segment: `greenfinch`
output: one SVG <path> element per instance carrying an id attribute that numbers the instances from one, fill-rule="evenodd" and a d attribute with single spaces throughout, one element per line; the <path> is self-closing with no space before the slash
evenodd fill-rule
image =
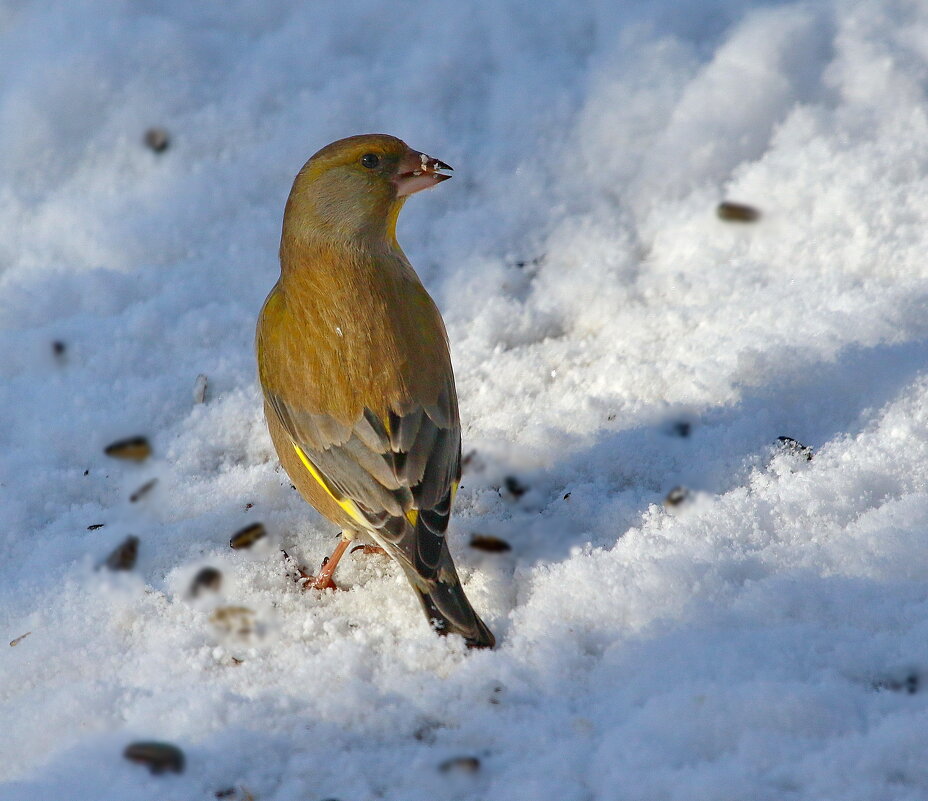
<path id="1" fill-rule="evenodd" d="M 461 471 L 461 433 L 457 399 L 446 331 L 438 310 L 396 240 L 396 218 L 408 196 L 450 178 L 448 165 L 412 149 L 395 137 L 377 134 L 350 137 L 330 144 L 311 157 L 296 176 L 285 208 L 280 249 L 281 276 L 265 302 L 257 325 L 256 350 L 268 429 L 281 462 L 304 499 L 342 529 L 342 539 L 311 585 L 319 590 L 333 587 L 332 574 L 347 546 L 358 534 L 368 536 L 401 566 L 434 629 L 441 634 L 459 634 L 471 647 L 493 647 L 495 638 L 472 608 L 459 581 L 445 535 Z"/>

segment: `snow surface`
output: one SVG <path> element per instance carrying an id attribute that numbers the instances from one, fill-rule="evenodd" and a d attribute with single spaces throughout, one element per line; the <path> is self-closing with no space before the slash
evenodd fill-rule
<path id="1" fill-rule="evenodd" d="M 0 634 L 17 645 L 0 650 L 0 799 L 208 799 L 230 787 L 233 799 L 403 799 L 879 800 L 928 798 L 928 372 L 928 5 L 918 0 L 827 0 L 803 3 L 687 2 L 376 2 L 8 2 L 0 4 Z M 293 176 L 308 155 L 331 140 L 364 131 L 386 131 L 455 166 L 454 180 L 408 202 L 398 236 L 445 315 L 453 347 L 469 464 L 449 534 L 469 595 L 501 641 L 495 652 L 471 652 L 430 632 L 399 570 L 375 556 L 347 558 L 338 578 L 351 592 L 304 595 L 286 575 L 279 548 L 313 568 L 335 543 L 333 528 L 302 502 L 278 468 L 261 414 L 252 350 L 254 319 L 274 279 L 281 212 Z M 121 758 L 126 743 L 156 738 L 181 746 L 188 760 L 184 774 L 155 776 Z M 101 451 L 116 438 L 149 436 L 155 455 L 143 464 L 118 462 Z M 95 569 L 129 533 L 140 537 L 139 563 L 128 574 Z M 253 633 L 227 633 L 210 618 L 220 604 L 253 610 Z M 722 198 L 752 204 L 763 212 L 756 224 L 722 223 L 713 211 Z M 191 577 L 206 564 L 223 571 L 221 593 L 189 598 Z M 260 520 L 270 535 L 249 551 L 230 550 L 230 534 Z M 491 555 L 467 547 L 472 532 L 506 538 L 513 551 Z M 815 448 L 811 462 L 773 447 L 781 434 Z M 163 154 L 145 149 L 143 133 L 156 124 L 172 135 Z M 677 484 L 691 488 L 689 501 L 666 510 L 661 499 Z M 478 757 L 479 770 L 438 770 L 445 759 Z M 198 374 L 209 376 L 205 404 L 192 402 Z M 153 476 L 160 483 L 136 504 L 128 496 Z M 518 499 L 504 488 L 509 475 L 528 488 Z"/>

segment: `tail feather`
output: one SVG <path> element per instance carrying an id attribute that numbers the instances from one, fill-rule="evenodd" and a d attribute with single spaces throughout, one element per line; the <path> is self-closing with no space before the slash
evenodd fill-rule
<path id="1" fill-rule="evenodd" d="M 448 515 L 419 510 L 414 523 L 406 518 L 392 518 L 387 525 L 370 533 L 402 567 L 410 583 L 416 592 L 428 620 L 439 635 L 457 634 L 463 637 L 470 648 L 491 648 L 495 646 L 495 638 L 473 609 L 465 594 L 456 571 L 444 534 Z"/>
<path id="2" fill-rule="evenodd" d="M 464 638 L 468 646 L 474 648 L 494 648 L 496 638 L 472 608 L 456 575 L 450 584 L 443 581 L 411 581 L 426 615 L 436 632 L 442 635 L 459 634 Z M 428 589 L 422 588 L 423 583 Z"/>
<path id="3" fill-rule="evenodd" d="M 494 648 L 495 637 L 476 613 L 466 596 L 457 574 L 446 542 L 443 542 L 439 568 L 433 574 L 434 578 L 422 576 L 407 560 L 399 560 L 410 583 L 416 592 L 426 616 L 436 632 L 442 635 L 457 634 L 463 637 L 470 648 Z"/>

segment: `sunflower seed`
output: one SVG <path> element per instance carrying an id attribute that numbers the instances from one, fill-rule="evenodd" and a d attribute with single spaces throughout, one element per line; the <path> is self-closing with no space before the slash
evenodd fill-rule
<path id="1" fill-rule="evenodd" d="M 132 569 L 135 565 L 138 554 L 139 539 L 137 537 L 130 535 L 112 551 L 105 561 L 105 566 L 109 569 L 115 571 L 127 571 Z"/>
<path id="2" fill-rule="evenodd" d="M 104 453 L 110 457 L 140 462 L 143 461 L 151 455 L 151 448 L 147 439 L 142 436 L 137 436 L 117 441 L 105 447 Z"/>
<path id="3" fill-rule="evenodd" d="M 811 461 L 813 457 L 813 449 L 790 437 L 786 436 L 779 436 L 777 439 L 778 447 L 785 452 L 803 458 L 807 461 Z"/>
<path id="4" fill-rule="evenodd" d="M 253 523 L 234 534 L 230 540 L 230 547 L 234 549 L 242 549 L 249 548 L 255 543 L 266 536 L 266 529 L 262 523 Z"/>
<path id="5" fill-rule="evenodd" d="M 503 539 L 491 535 L 477 534 L 473 534 L 470 544 L 471 547 L 485 552 L 494 553 L 499 553 L 511 551 L 511 545 Z"/>
<path id="6" fill-rule="evenodd" d="M 204 591 L 216 592 L 220 589 L 222 581 L 222 575 L 218 569 L 211 567 L 204 567 L 195 576 L 191 584 L 190 592 L 192 596 L 197 597 Z"/>
<path id="7" fill-rule="evenodd" d="M 152 127 L 146 131 L 144 138 L 145 143 L 154 153 L 162 153 L 170 146 L 170 137 L 168 133 L 164 128 L 158 127 Z"/>
<path id="8" fill-rule="evenodd" d="M 15 647 L 20 644 L 23 640 L 29 636 L 32 632 L 30 631 L 14 639 L 9 643 L 10 647 Z"/>
<path id="9" fill-rule="evenodd" d="M 664 505 L 670 507 L 675 507 L 680 505 L 690 498 L 690 492 L 686 487 L 678 486 L 670 490 L 664 500 Z"/>
<path id="10" fill-rule="evenodd" d="M 760 213 L 756 208 L 743 204 L 726 201 L 718 205 L 716 211 L 718 218 L 725 221 L 740 222 L 754 222 L 759 219 Z"/>
<path id="11" fill-rule="evenodd" d="M 210 621 L 220 630 L 226 633 L 241 636 L 251 635 L 255 629 L 255 612 L 249 608 L 237 606 L 218 607 L 210 617 Z"/>
<path id="12" fill-rule="evenodd" d="M 129 499 L 132 504 L 138 501 L 150 492 L 158 482 L 158 478 L 153 478 L 138 488 L 135 492 L 131 494 Z"/>
<path id="13" fill-rule="evenodd" d="M 203 374 L 199 374 L 196 379 L 193 391 L 193 395 L 194 403 L 201 404 L 205 402 L 208 383 L 207 375 Z"/>
<path id="14" fill-rule="evenodd" d="M 448 759 L 443 762 L 439 765 L 439 770 L 444 773 L 451 773 L 451 772 L 472 774 L 477 772 L 480 767 L 480 761 L 477 757 L 471 756 L 462 756 Z"/>
<path id="15" fill-rule="evenodd" d="M 160 742 L 147 741 L 132 743 L 126 747 L 123 753 L 125 758 L 130 761 L 147 766 L 152 774 L 159 774 L 169 771 L 177 773 L 183 772 L 185 765 L 185 758 L 183 752 L 176 746 Z"/>

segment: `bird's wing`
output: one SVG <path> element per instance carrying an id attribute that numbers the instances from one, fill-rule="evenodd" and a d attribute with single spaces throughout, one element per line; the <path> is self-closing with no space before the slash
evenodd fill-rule
<path id="1" fill-rule="evenodd" d="M 449 379 L 434 404 L 412 405 L 381 418 L 366 407 L 355 422 L 347 426 L 328 414 L 312 412 L 270 391 L 264 392 L 268 403 L 291 440 L 294 448 L 307 471 L 360 526 L 376 535 L 424 579 L 434 579 L 442 561 L 441 557 L 453 496 L 460 477 L 460 425 L 453 379 Z"/>

